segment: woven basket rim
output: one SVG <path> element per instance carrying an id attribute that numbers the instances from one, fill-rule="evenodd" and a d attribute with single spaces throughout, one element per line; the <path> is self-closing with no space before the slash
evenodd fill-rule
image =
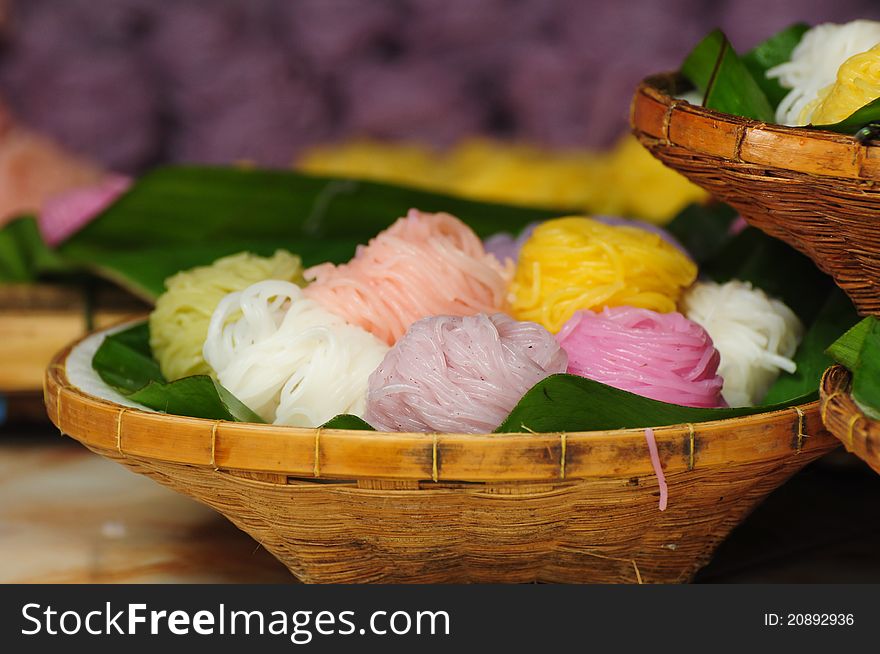
<path id="1" fill-rule="evenodd" d="M 860 142 L 851 136 L 828 131 L 787 126 L 759 121 L 698 106 L 672 95 L 680 79 L 678 73 L 663 73 L 648 76 L 637 87 L 631 106 L 630 122 L 633 130 L 643 137 L 648 137 L 698 153 L 737 162 L 820 176 L 875 181 L 880 180 L 880 145 Z"/>
<path id="2" fill-rule="evenodd" d="M 826 370 L 822 378 L 820 388 L 820 408 L 822 421 L 830 432 L 841 441 L 848 451 L 852 452 L 864 460 L 880 474 L 880 421 L 873 419 L 865 414 L 851 397 L 852 374 L 843 366 L 836 364 Z"/>
<path id="3" fill-rule="evenodd" d="M 44 399 L 49 417 L 62 432 L 89 446 L 116 450 L 122 455 L 207 467 L 281 473 L 299 477 L 332 479 L 367 478 L 448 481 L 523 481 L 652 474 L 644 428 L 586 432 L 473 434 L 396 433 L 312 428 L 234 422 L 177 416 L 126 407 L 91 395 L 70 384 L 64 363 L 71 350 L 83 339 L 78 339 L 56 354 L 45 374 Z M 822 429 L 817 401 L 802 406 L 733 419 L 653 428 L 664 470 L 668 472 L 794 455 L 802 451 L 828 447 L 831 437 Z"/>

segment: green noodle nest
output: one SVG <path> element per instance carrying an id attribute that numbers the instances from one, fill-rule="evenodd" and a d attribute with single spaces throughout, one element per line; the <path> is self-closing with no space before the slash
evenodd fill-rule
<path id="1" fill-rule="evenodd" d="M 213 371 L 203 358 L 202 351 L 212 313 L 222 298 L 229 293 L 242 290 L 257 282 L 269 279 L 284 280 L 303 286 L 302 267 L 300 258 L 284 250 L 278 250 L 272 257 L 262 257 L 244 252 L 222 258 L 207 266 L 198 267 L 178 273 L 165 281 L 167 291 L 160 296 L 150 317 L 151 346 L 163 374 L 169 381 L 192 375 L 205 374 L 213 375 Z"/>

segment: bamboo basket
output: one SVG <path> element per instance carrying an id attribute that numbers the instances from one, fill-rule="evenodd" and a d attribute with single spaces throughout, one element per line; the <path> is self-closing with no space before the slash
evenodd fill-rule
<path id="1" fill-rule="evenodd" d="M 823 376 L 820 389 L 821 417 L 828 430 L 840 440 L 848 450 L 864 460 L 874 470 L 880 474 L 880 422 L 865 415 L 850 396 L 852 379 L 851 373 L 843 366 L 835 365 L 828 369 Z"/>
<path id="2" fill-rule="evenodd" d="M 678 77 L 668 74 L 647 78 L 637 89 L 631 107 L 631 122 L 634 134 L 654 156 L 739 211 L 746 221 L 809 256 L 847 292 L 862 314 L 880 314 L 880 145 L 863 145 L 848 135 L 768 124 L 699 107 L 674 98 Z"/>
<path id="3" fill-rule="evenodd" d="M 90 396 L 70 384 L 64 369 L 70 347 L 58 354 L 46 372 L 44 394 L 48 415 L 60 430 L 94 451 L 216 509 L 259 542 L 304 582 L 686 582 L 708 561 L 717 545 L 765 496 L 808 463 L 839 445 L 822 426 L 817 404 L 733 420 L 656 428 L 656 439 L 669 490 L 668 510 L 658 509 L 659 487 L 642 430 L 577 433 L 532 433 L 493 435 L 397 433 L 309 429 L 193 419 L 129 408 Z"/>

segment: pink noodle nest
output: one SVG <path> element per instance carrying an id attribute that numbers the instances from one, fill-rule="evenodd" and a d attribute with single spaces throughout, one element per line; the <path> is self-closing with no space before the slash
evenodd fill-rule
<path id="1" fill-rule="evenodd" d="M 568 372 L 595 380 L 617 388 L 660 401 L 686 406 L 711 408 L 725 405 L 721 395 L 723 380 L 717 373 L 720 356 L 707 332 L 700 326 L 678 313 L 660 314 L 650 310 L 628 307 L 607 308 L 602 312 L 582 311 L 575 314 L 556 336 L 569 358 Z"/>
<path id="2" fill-rule="evenodd" d="M 470 228 L 454 216 L 444 213 L 424 213 L 412 208 L 406 217 L 400 219 L 365 245 L 359 246 L 353 260 L 341 265 L 326 263 L 307 269 L 304 276 L 313 282 L 305 289 L 305 294 L 352 324 L 360 326 L 391 345 L 416 321 L 427 316 L 445 315 L 460 316 L 501 311 L 506 307 L 506 292 L 513 273 L 512 263 L 502 265 L 491 255 L 486 253 L 480 240 Z"/>
<path id="3" fill-rule="evenodd" d="M 477 433 L 491 432 L 500 425 L 524 394 L 539 381 L 552 374 L 566 372 L 567 356 L 548 330 L 534 323 L 517 321 L 502 313 L 462 317 L 450 316 L 431 317 L 416 322 L 386 355 L 382 362 L 369 378 L 365 420 L 377 429 L 388 431 Z"/>

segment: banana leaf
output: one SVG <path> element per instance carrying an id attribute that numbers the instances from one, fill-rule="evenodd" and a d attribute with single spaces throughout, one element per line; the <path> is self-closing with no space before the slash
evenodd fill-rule
<path id="1" fill-rule="evenodd" d="M 413 207 L 428 211 L 446 211 L 461 217 L 483 237 L 497 231 L 517 231 L 530 222 L 578 212 L 569 210 L 527 208 L 475 201 L 380 183 L 309 176 L 291 171 L 187 167 L 159 169 L 144 176 L 119 200 L 56 251 L 45 247 L 33 217 L 21 218 L 0 229 L 0 282 L 29 282 L 44 274 L 87 270 L 108 279 L 150 302 L 164 291 L 164 280 L 173 273 L 243 250 L 268 256 L 281 247 L 301 255 L 306 266 L 327 261 L 340 262 L 350 258 L 357 243 L 364 242 Z"/>
<path id="2" fill-rule="evenodd" d="M 853 379 L 852 396 L 866 414 L 875 419 L 880 418 L 880 323 L 875 319 L 870 321 L 869 327 L 860 351 L 858 363 L 853 373 Z"/>
<path id="3" fill-rule="evenodd" d="M 681 68 L 681 74 L 693 84 L 695 88 L 704 95 L 703 106 L 723 112 L 772 123 L 774 119 L 774 111 L 766 95 L 746 65 L 733 48 L 726 36 L 721 30 L 715 30 L 701 41 L 686 58 Z"/>
<path id="4" fill-rule="evenodd" d="M 853 376 L 852 389 L 852 397 L 864 412 L 873 419 L 880 419 L 880 322 L 876 317 L 868 316 L 847 332 L 828 349 L 828 353 L 839 363 L 849 369 Z"/>
<path id="5" fill-rule="evenodd" d="M 817 388 L 825 369 L 834 362 L 826 352 L 828 346 L 859 321 L 858 314 L 850 299 L 836 286 L 827 297 L 825 304 L 812 324 L 808 328 L 794 358 L 797 368 L 795 374 L 782 373 L 768 392 L 763 402 L 769 404 L 782 402 L 794 396 L 809 392 Z"/>
<path id="6" fill-rule="evenodd" d="M 215 380 L 206 375 L 193 376 L 170 382 L 166 381 L 152 355 L 149 343 L 149 325 L 145 322 L 106 337 L 94 356 L 92 363 L 94 369 L 105 382 L 133 401 L 155 410 L 176 415 L 209 419 L 260 423 L 265 422 Z"/>
<path id="7" fill-rule="evenodd" d="M 255 423 L 265 422 L 214 379 L 206 375 L 198 375 L 180 379 L 169 383 L 152 382 L 127 397 L 133 401 L 169 414 L 209 419 Z"/>
<path id="8" fill-rule="evenodd" d="M 163 279 L 180 270 L 209 263 L 222 256 L 246 249 L 265 256 L 282 247 L 303 256 L 305 266 L 326 261 L 340 262 L 350 258 L 357 243 L 365 242 L 413 207 L 426 211 L 446 211 L 461 218 L 483 237 L 498 231 L 517 231 L 530 222 L 572 213 L 555 209 L 535 209 L 474 201 L 415 189 L 370 182 L 309 176 L 290 171 L 224 168 L 183 167 L 158 169 L 142 178 L 109 209 L 61 246 L 58 253 L 66 260 L 109 279 L 149 301 L 164 291 Z"/>
<path id="9" fill-rule="evenodd" d="M 698 265 L 702 265 L 714 259 L 731 239 L 730 228 L 738 213 L 728 205 L 715 202 L 708 204 L 691 204 L 679 213 L 665 228 L 670 233 L 683 245 Z"/>
<path id="10" fill-rule="evenodd" d="M 153 382 L 166 383 L 159 366 L 153 357 L 149 342 L 149 324 L 144 322 L 106 337 L 94 355 L 92 363 L 93 368 L 106 383 L 127 395 L 136 392 Z"/>
<path id="11" fill-rule="evenodd" d="M 723 32 L 716 29 L 698 43 L 683 62 L 680 72 L 703 96 L 703 106 L 722 112 L 771 123 L 775 122 L 775 108 L 788 92 L 776 80 L 766 78 L 766 70 L 788 60 L 808 28 L 805 24 L 795 24 L 778 33 L 742 57 L 738 55 Z M 854 135 L 860 140 L 877 139 L 880 135 L 880 97 L 853 112 L 849 117 L 833 124 L 808 125 L 807 128 Z"/>
<path id="12" fill-rule="evenodd" d="M 282 247 L 300 255 L 307 266 L 327 261 L 340 262 L 351 257 L 357 243 L 364 242 L 412 207 L 433 211 L 447 211 L 460 217 L 483 236 L 500 231 L 517 232 L 528 223 L 578 211 L 528 208 L 473 201 L 407 188 L 374 183 L 313 177 L 286 171 L 248 170 L 213 168 L 166 168 L 147 175 L 103 214 L 61 246 L 57 254 L 43 246 L 32 218 L 27 224 L 28 246 L 20 247 L 18 238 L 8 250 L 39 253 L 41 265 L 22 268 L 15 256 L 3 257 L 3 231 L 0 231 L 0 265 L 8 258 L 12 276 L 30 279 L 40 270 L 49 268 L 43 260 L 49 254 L 55 262 L 94 272 L 150 302 L 164 291 L 164 280 L 178 271 L 205 264 L 243 249 L 266 256 Z M 719 204 L 690 206 L 667 226 L 700 261 L 708 260 L 729 237 L 728 228 L 735 214 L 728 206 Z"/>
<path id="13" fill-rule="evenodd" d="M 374 428 L 361 418 L 350 414 L 341 414 L 332 418 L 320 427 L 327 429 L 340 429 L 351 430 L 374 431 Z"/>
<path id="14" fill-rule="evenodd" d="M 173 244 L 198 244 L 215 240 L 260 240 L 281 237 L 291 239 L 332 237 L 369 238 L 414 207 L 426 211 L 446 211 L 459 217 L 483 237 L 498 231 L 519 229 L 529 222 L 565 214 L 559 210 L 526 208 L 474 201 L 415 189 L 372 182 L 312 176 L 283 170 L 194 167 L 167 167 L 148 173 L 102 215 L 69 240 L 62 251 L 77 243 L 127 249 Z"/>
<path id="15" fill-rule="evenodd" d="M 523 397 L 496 432 L 520 432 L 525 431 L 546 432 L 606 430 L 694 423 L 758 414 L 810 402 L 819 397 L 816 391 L 775 405 L 751 407 L 710 409 L 686 407 L 657 401 L 614 388 L 586 378 L 566 374 L 551 376 L 540 382 Z"/>
<path id="16" fill-rule="evenodd" d="M 809 28 L 806 23 L 797 23 L 781 31 L 752 50 L 743 57 L 743 61 L 761 87 L 771 104 L 776 107 L 789 91 L 780 85 L 778 80 L 766 78 L 766 71 L 773 67 L 790 60 L 793 51 Z M 824 130 L 847 134 L 856 134 L 867 125 L 880 121 L 880 97 L 859 109 L 845 119 L 835 124 L 815 125 L 809 126 L 814 129 Z"/>
<path id="17" fill-rule="evenodd" d="M 847 296 L 834 285 L 830 277 L 820 271 L 810 259 L 784 243 L 769 236 L 755 228 L 749 227 L 728 242 L 717 257 L 703 267 L 703 273 L 720 283 L 735 279 L 749 282 L 788 305 L 805 325 L 806 332 L 794 358 L 797 368 L 795 374 L 782 373 L 768 392 L 762 403 L 769 405 L 785 402 L 794 397 L 802 396 L 817 390 L 822 373 L 830 362 L 824 350 L 859 319 L 855 308 Z"/>
<path id="18" fill-rule="evenodd" d="M 244 251 L 263 256 L 270 256 L 280 248 L 296 253 L 302 258 L 304 267 L 328 261 L 336 263 L 348 260 L 354 253 L 358 241 L 351 239 L 301 239 L 277 239 L 258 241 L 217 241 L 204 244 L 156 246 L 137 249 L 112 250 L 81 243 L 72 244 L 64 253 L 68 259 L 87 263 L 92 271 L 101 277 L 109 280 L 150 303 L 165 291 L 164 281 L 176 273 L 196 266 L 207 265 L 224 256 Z"/>
<path id="19" fill-rule="evenodd" d="M 40 275 L 50 273 L 59 273 L 67 271 L 69 267 L 62 258 L 44 244 L 35 220 L 31 215 L 12 220 L 0 230 L 0 283 L 13 283 L 34 281 Z"/>
<path id="20" fill-rule="evenodd" d="M 831 358 L 851 371 L 855 370 L 858 364 L 859 356 L 872 325 L 876 318 L 869 316 L 853 326 L 837 340 L 829 346 L 826 352 Z"/>

